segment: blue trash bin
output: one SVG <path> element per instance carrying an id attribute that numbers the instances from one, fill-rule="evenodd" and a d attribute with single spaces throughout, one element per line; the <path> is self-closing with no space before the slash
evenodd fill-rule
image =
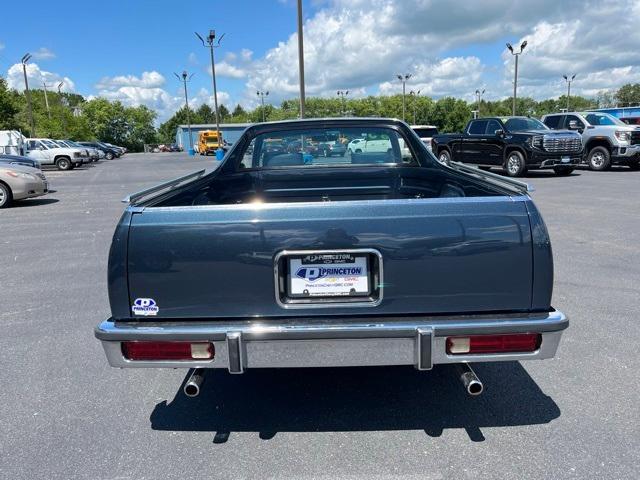
<path id="1" fill-rule="evenodd" d="M 188 152 L 189 155 L 191 156 L 195 156 L 195 150 L 193 149 L 189 149 Z"/>
<path id="2" fill-rule="evenodd" d="M 220 148 L 218 148 L 215 153 L 216 157 L 216 160 L 220 161 L 224 158 L 224 154 L 225 154 L 224 150 Z"/>

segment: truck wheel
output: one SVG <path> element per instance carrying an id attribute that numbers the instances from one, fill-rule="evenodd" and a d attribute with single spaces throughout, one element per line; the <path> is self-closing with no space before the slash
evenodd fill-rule
<path id="1" fill-rule="evenodd" d="M 451 156 L 448 150 L 443 150 L 438 154 L 438 158 L 437 156 L 439 162 L 445 165 L 450 165 L 451 160 Z"/>
<path id="2" fill-rule="evenodd" d="M 356 148 L 355 153 L 360 154 L 358 153 L 362 153 L 362 150 L 361 149 L 357 149 Z"/>
<path id="3" fill-rule="evenodd" d="M 564 167 L 560 166 L 558 167 L 554 167 L 554 171 L 556 175 L 561 176 L 565 176 L 569 175 L 574 171 L 574 167 Z"/>
<path id="4" fill-rule="evenodd" d="M 58 169 L 64 171 L 69 170 L 73 168 L 73 166 L 71 162 L 68 158 L 64 157 L 63 157 L 56 159 L 56 165 Z"/>
<path id="5" fill-rule="evenodd" d="M 587 158 L 587 162 L 591 170 L 598 171 L 602 171 L 606 170 L 610 167 L 611 163 L 610 154 L 607 148 L 601 146 L 597 146 L 590 150 Z"/>
<path id="6" fill-rule="evenodd" d="M 505 164 L 505 169 L 509 177 L 517 177 L 523 175 L 526 170 L 526 166 L 524 156 L 518 151 L 513 151 L 508 154 Z"/>
<path id="7" fill-rule="evenodd" d="M 10 207 L 13 199 L 11 189 L 5 184 L 0 182 L 0 209 Z"/>

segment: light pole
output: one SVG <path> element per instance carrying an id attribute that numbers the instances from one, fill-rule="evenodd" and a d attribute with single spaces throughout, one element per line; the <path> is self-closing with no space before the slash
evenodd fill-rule
<path id="1" fill-rule="evenodd" d="M 61 89 L 64 84 L 64 82 L 60 82 L 57 86 L 57 87 L 59 98 L 61 108 L 62 118 L 64 136 L 66 137 L 67 135 L 67 128 L 65 111 L 66 99 L 62 95 Z"/>
<path id="2" fill-rule="evenodd" d="M 562 75 L 565 80 L 567 84 L 568 91 L 567 92 L 567 106 L 566 108 L 568 112 L 570 108 L 570 100 L 571 84 L 575 78 L 577 74 L 573 74 L 570 78 L 566 75 Z"/>
<path id="3" fill-rule="evenodd" d="M 297 17 L 298 39 L 299 75 L 300 91 L 300 118 L 304 118 L 305 114 L 305 91 L 304 68 L 303 36 L 303 25 L 302 4 L 302 0 L 297 0 Z"/>
<path id="4" fill-rule="evenodd" d="M 349 90 L 338 90 L 337 93 L 338 96 L 341 97 L 342 101 L 342 115 L 346 117 L 346 97 L 349 93 Z"/>
<path id="5" fill-rule="evenodd" d="M 525 48 L 528 42 L 525 39 L 520 46 L 520 51 L 515 53 L 513 46 L 508 42 L 506 45 L 508 49 L 515 58 L 515 65 L 514 86 L 513 94 L 512 115 L 515 116 L 516 114 L 516 100 L 517 90 L 518 68 L 518 58 Z"/>
<path id="6" fill-rule="evenodd" d="M 261 98 L 262 112 L 262 118 L 263 124 L 266 120 L 265 112 L 264 97 L 269 95 L 269 91 L 264 92 L 262 91 L 257 91 L 256 94 Z"/>
<path id="7" fill-rule="evenodd" d="M 420 93 L 420 90 L 415 91 L 411 90 L 413 91 L 410 91 L 410 95 L 414 97 L 413 104 L 413 124 L 416 125 L 416 112 L 418 97 Z"/>
<path id="8" fill-rule="evenodd" d="M 183 71 L 181 76 L 174 72 L 174 74 L 178 80 L 178 81 L 182 82 L 184 87 L 185 103 L 187 119 L 190 151 L 189 153 L 193 156 L 193 141 L 192 137 L 190 117 L 188 101 L 187 82 L 190 81 L 194 74 L 188 75 L 187 71 Z"/>
<path id="9" fill-rule="evenodd" d="M 224 34 L 221 35 L 219 39 L 215 43 L 215 30 L 210 30 L 205 43 L 205 39 L 195 31 L 196 36 L 202 41 L 203 46 L 207 47 L 207 43 L 210 50 L 211 65 L 212 71 L 212 79 L 214 102 L 214 107 L 216 127 L 219 149 L 221 148 L 220 136 L 218 104 L 217 99 L 217 90 L 214 55 L 214 48 L 219 47 Z"/>
<path id="10" fill-rule="evenodd" d="M 397 77 L 402 83 L 402 118 L 404 122 L 405 120 L 405 99 L 406 85 L 406 81 L 413 75 L 409 74 L 398 74 Z"/>
<path id="11" fill-rule="evenodd" d="M 476 89 L 475 94 L 476 94 L 477 104 L 476 113 L 477 111 L 477 117 L 481 116 L 480 115 L 480 105 L 482 96 L 485 92 L 485 89 L 481 89 L 483 90 Z"/>
<path id="12" fill-rule="evenodd" d="M 34 119 L 33 114 L 32 105 L 26 70 L 26 63 L 31 59 L 31 54 L 27 53 L 22 57 L 21 61 L 23 68 L 23 72 L 25 84 L 25 90 L 27 99 L 29 114 L 31 132 L 30 133 L 32 137 L 36 136 Z"/>

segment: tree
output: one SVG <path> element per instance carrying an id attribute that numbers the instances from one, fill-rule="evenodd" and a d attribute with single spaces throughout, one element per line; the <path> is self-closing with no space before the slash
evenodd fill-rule
<path id="1" fill-rule="evenodd" d="M 201 123 L 206 124 L 215 123 L 215 112 L 210 106 L 206 104 L 202 104 L 195 112 L 195 117 L 192 121 L 195 123 Z"/>
<path id="2" fill-rule="evenodd" d="M 19 110 L 14 97 L 8 89 L 7 87 L 6 80 L 2 77 L 0 77 L 0 129 L 15 129 L 19 127 L 15 116 Z"/>
<path id="3" fill-rule="evenodd" d="M 240 123 L 245 122 L 247 118 L 247 114 L 240 104 L 237 104 L 235 108 L 232 113 L 232 116 L 231 121 Z"/>
<path id="4" fill-rule="evenodd" d="M 229 110 L 223 105 L 225 104 L 219 104 L 218 108 L 219 120 L 222 124 L 227 119 L 229 118 L 230 114 Z"/>
<path id="5" fill-rule="evenodd" d="M 633 84 L 626 84 L 619 88 L 616 93 L 614 97 L 618 105 L 622 107 L 636 105 L 640 105 L 640 83 Z"/>

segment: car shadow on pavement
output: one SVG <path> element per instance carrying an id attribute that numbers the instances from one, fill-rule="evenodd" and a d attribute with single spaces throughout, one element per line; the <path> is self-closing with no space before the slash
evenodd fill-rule
<path id="1" fill-rule="evenodd" d="M 468 396 L 456 375 L 454 367 L 449 365 L 438 366 L 429 372 L 421 372 L 409 367 L 306 369 L 270 369 L 250 370 L 242 375 L 232 375 L 220 370 L 208 370 L 199 397 L 189 398 L 181 391 L 187 376 L 173 400 L 158 403 L 149 417 L 154 430 L 177 431 L 215 431 L 214 443 L 224 443 L 233 432 L 258 432 L 261 439 L 270 439 L 280 432 L 382 431 L 389 430 L 423 430 L 431 437 L 439 437 L 445 429 L 464 428 L 472 441 L 484 441 L 482 428 L 541 424 L 548 423 L 560 416 L 560 409 L 552 399 L 544 394 L 522 366 L 517 362 L 474 364 L 474 369 L 485 386 L 485 392 L 477 397 Z"/>
<path id="2" fill-rule="evenodd" d="M 14 208 L 30 207 L 46 205 L 53 204 L 59 202 L 59 200 L 54 198 L 45 198 L 43 199 L 31 199 L 16 201 L 13 205 Z"/>

